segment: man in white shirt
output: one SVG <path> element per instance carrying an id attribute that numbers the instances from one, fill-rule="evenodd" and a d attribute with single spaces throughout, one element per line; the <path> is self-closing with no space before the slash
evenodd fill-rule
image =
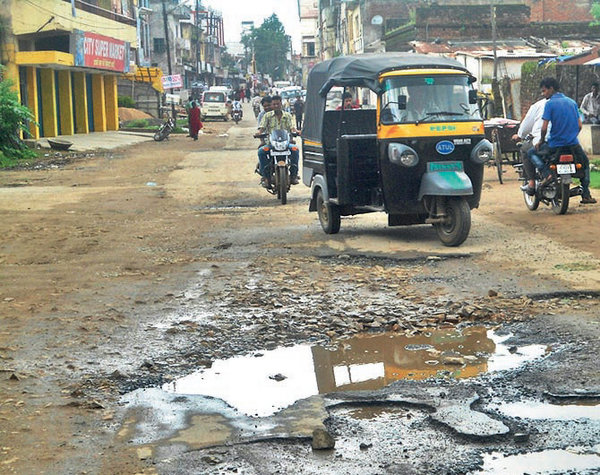
<path id="1" fill-rule="evenodd" d="M 511 137 L 513 141 L 525 140 L 529 137 L 533 138 L 524 142 L 521 149 L 523 160 L 523 168 L 525 177 L 529 183 L 520 188 L 531 195 L 535 194 L 535 167 L 538 168 L 544 177 L 551 175 L 548 166 L 536 153 L 534 145 L 540 141 L 543 122 L 542 117 L 547 99 L 544 98 L 532 104 L 526 115 L 520 125 L 518 132 Z"/>
<path id="2" fill-rule="evenodd" d="M 584 123 L 599 124 L 600 122 L 600 104 L 599 83 L 593 83 L 591 87 L 591 92 L 585 95 L 583 99 L 580 107 L 582 112 L 584 116 Z"/>

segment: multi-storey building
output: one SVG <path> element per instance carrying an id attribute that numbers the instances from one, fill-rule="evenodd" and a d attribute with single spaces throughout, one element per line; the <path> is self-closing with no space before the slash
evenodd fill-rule
<path id="1" fill-rule="evenodd" d="M 138 42 L 136 13 L 137 0 L 0 0 L 0 15 L 3 26 L 1 61 L 7 67 L 6 74 L 16 82 L 22 103 L 30 108 L 35 119 L 29 126 L 30 135 L 34 138 L 112 130 L 118 130 L 117 76 L 130 70 L 130 61 L 134 60 Z"/>

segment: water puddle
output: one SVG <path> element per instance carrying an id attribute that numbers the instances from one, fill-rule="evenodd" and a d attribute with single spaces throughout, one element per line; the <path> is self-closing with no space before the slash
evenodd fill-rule
<path id="1" fill-rule="evenodd" d="M 399 379 L 419 380 L 434 377 L 470 378 L 483 373 L 515 368 L 525 362 L 544 355 L 548 349 L 542 345 L 532 345 L 515 348 L 504 343 L 510 336 L 499 336 L 484 327 L 472 327 L 461 330 L 436 330 L 413 336 L 397 334 L 359 335 L 349 339 L 337 341 L 333 349 L 320 346 L 299 345 L 214 362 L 211 368 L 199 371 L 163 386 L 165 391 L 181 394 L 194 394 L 219 398 L 246 415 L 263 417 L 271 415 L 301 399 L 314 395 L 349 390 L 374 390 L 382 388 Z"/>
<path id="2" fill-rule="evenodd" d="M 531 401 L 524 402 L 505 403 L 488 406 L 510 417 L 520 417 L 524 419 L 545 420 L 563 420 L 561 421 L 583 419 L 600 420 L 600 405 L 597 401 L 590 405 L 590 401 L 582 401 L 581 404 L 553 404 Z"/>
<path id="3" fill-rule="evenodd" d="M 567 450 L 548 450 L 539 452 L 507 456 L 496 452 L 489 454 L 483 456 L 484 463 L 481 471 L 475 473 L 480 474 L 509 475 L 522 474 L 546 474 L 569 473 L 578 473 L 585 470 L 588 471 L 600 469 L 600 456 L 596 453 L 585 453 L 586 451 L 582 449 L 571 449 Z"/>

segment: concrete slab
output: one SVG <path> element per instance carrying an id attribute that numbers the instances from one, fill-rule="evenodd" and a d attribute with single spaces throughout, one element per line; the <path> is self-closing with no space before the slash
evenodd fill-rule
<path id="1" fill-rule="evenodd" d="M 142 142 L 153 140 L 153 133 L 133 132 L 110 131 L 108 132 L 94 132 L 87 134 L 66 135 L 58 137 L 59 139 L 69 141 L 73 143 L 69 151 L 83 152 L 103 149 L 108 150 L 131 145 Z M 37 148 L 50 148 L 49 141 L 45 138 L 34 141 Z"/>

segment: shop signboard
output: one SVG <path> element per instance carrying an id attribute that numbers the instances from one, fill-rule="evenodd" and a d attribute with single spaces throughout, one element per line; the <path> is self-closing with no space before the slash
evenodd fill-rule
<path id="1" fill-rule="evenodd" d="M 177 74 L 178 75 L 163 75 L 161 79 L 162 81 L 163 88 L 166 89 L 182 88 L 183 86 L 182 76 Z"/>
<path id="2" fill-rule="evenodd" d="M 72 36 L 71 51 L 75 59 L 75 66 L 80 66 L 119 72 L 129 72 L 129 57 L 130 47 L 129 43 L 117 39 L 94 33 L 79 30 L 75 30 Z"/>

